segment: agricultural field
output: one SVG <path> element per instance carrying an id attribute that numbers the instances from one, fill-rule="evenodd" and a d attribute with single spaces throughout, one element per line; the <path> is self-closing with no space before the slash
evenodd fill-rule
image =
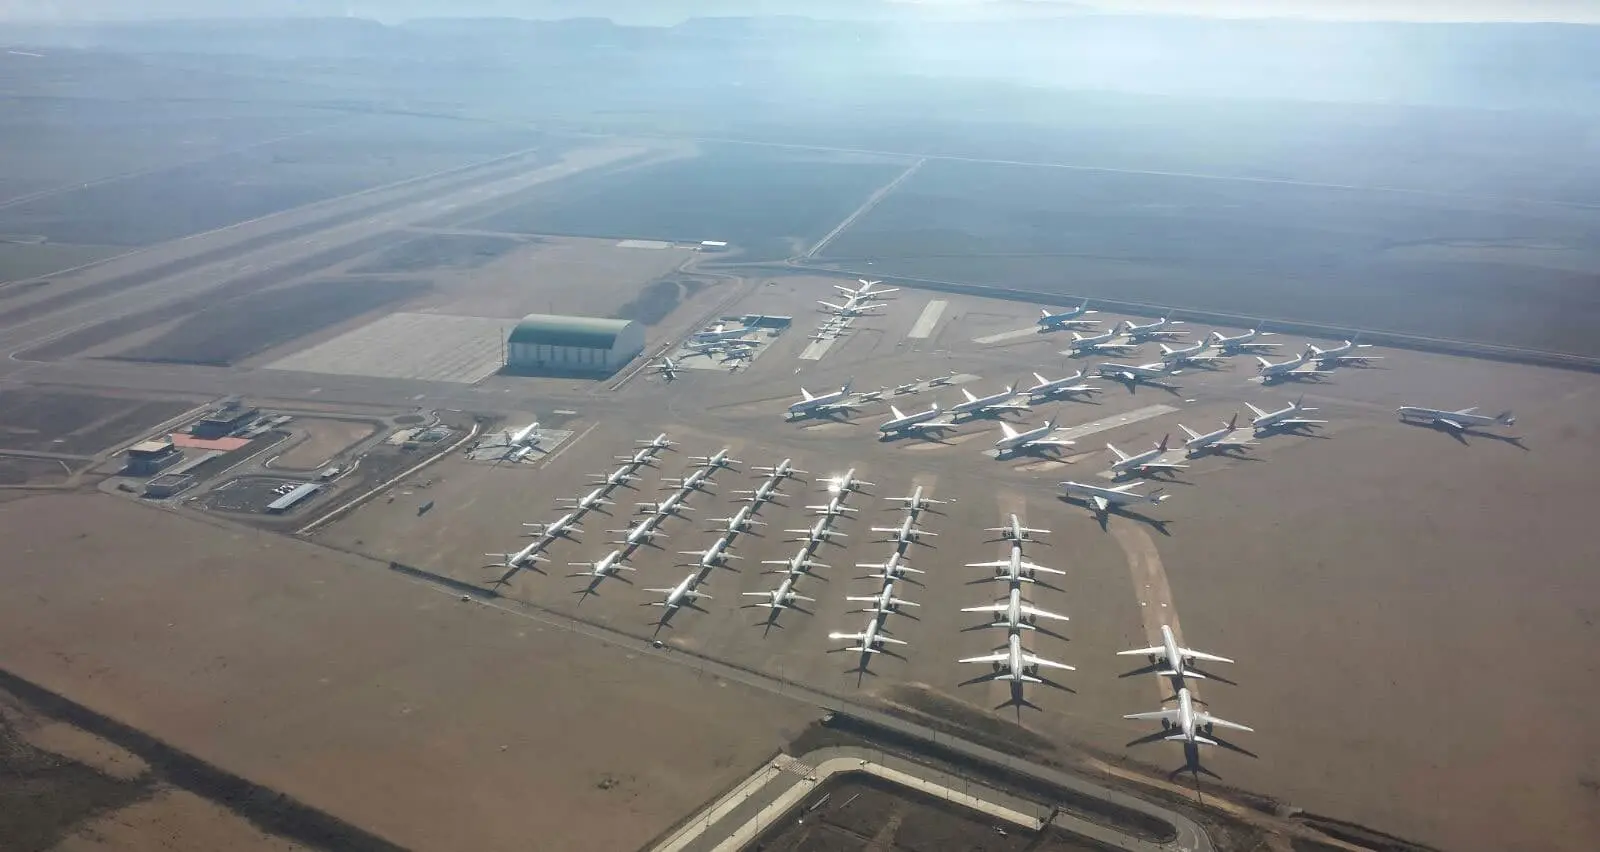
<path id="1" fill-rule="evenodd" d="M 411 273 L 442 268 L 461 269 L 476 269 L 531 241 L 502 236 L 471 234 L 430 233 L 421 235 L 397 245 L 350 269 L 351 273 Z"/>
<path id="2" fill-rule="evenodd" d="M 908 166 L 902 159 L 725 145 L 703 145 L 698 156 L 573 180 L 553 187 L 538 200 L 465 223 L 472 228 L 507 232 L 680 241 L 723 240 L 740 250 L 740 259 L 776 259 L 798 254 Z"/>
<path id="3" fill-rule="evenodd" d="M 24 389 L 0 391 L 0 447 L 10 450 L 85 455 L 96 453 L 137 436 L 141 432 L 192 408 L 194 403 L 174 400 L 148 400 Z"/>
<path id="4" fill-rule="evenodd" d="M 1600 210 L 1433 195 L 1138 173 L 1114 173 L 982 163 L 932 161 L 829 244 L 820 262 L 885 275 L 1039 290 L 1327 324 L 1600 355 L 1600 341 L 1590 332 L 1600 320 L 1600 253 L 1592 236 L 1600 230 Z"/>

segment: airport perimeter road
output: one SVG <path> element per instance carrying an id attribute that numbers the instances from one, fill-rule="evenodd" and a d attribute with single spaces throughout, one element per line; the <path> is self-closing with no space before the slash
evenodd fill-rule
<path id="1" fill-rule="evenodd" d="M 1170 844 L 1154 844 L 1081 820 L 1070 822 L 1059 814 L 1056 822 L 1065 828 L 1119 848 L 1141 852 L 1211 852 L 1215 848 L 1201 826 L 1183 815 L 1155 803 L 933 729 L 841 698 L 758 672 L 671 647 L 653 648 L 641 638 L 528 604 L 507 601 L 482 590 L 425 576 L 422 572 L 407 572 L 414 580 L 448 594 L 527 619 L 620 646 L 720 678 L 800 701 L 921 743 L 928 747 L 1054 786 L 1080 798 L 1094 800 L 1150 817 L 1175 827 L 1176 839 Z M 874 750 L 875 759 L 881 762 L 888 758 Z"/>

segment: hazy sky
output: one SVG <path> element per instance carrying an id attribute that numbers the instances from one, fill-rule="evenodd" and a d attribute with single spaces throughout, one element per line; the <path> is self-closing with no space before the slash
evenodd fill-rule
<path id="1" fill-rule="evenodd" d="M 1554 21 L 1600 23 L 1600 0 L 1090 0 L 1090 5 L 1109 10 L 1137 12 L 1199 13 L 1236 17 L 1288 16 L 1349 20 Z"/>

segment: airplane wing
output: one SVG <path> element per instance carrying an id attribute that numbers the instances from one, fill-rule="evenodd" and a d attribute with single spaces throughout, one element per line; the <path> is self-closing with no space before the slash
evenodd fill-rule
<path id="1" fill-rule="evenodd" d="M 1065 670 L 1075 670 L 1074 666 L 1069 665 L 1049 660 L 1030 654 L 1023 654 L 1022 658 L 1024 662 L 1035 666 Z"/>
<path id="2" fill-rule="evenodd" d="M 816 397 L 807 390 L 801 387 L 801 391 L 804 401 L 811 401 Z"/>
<path id="3" fill-rule="evenodd" d="M 1003 652 L 993 654 L 959 659 L 957 663 L 982 663 L 1003 662 L 1008 659 L 1008 653 Z"/>
<path id="4" fill-rule="evenodd" d="M 877 637 L 878 641 L 886 643 L 901 645 L 907 645 L 907 642 L 889 637 L 885 635 L 880 631 Z"/>
<path id="5" fill-rule="evenodd" d="M 988 412 L 1011 411 L 1030 411 L 1031 407 L 1028 403 L 1022 402 L 1005 402 L 991 404 L 984 406 L 983 410 Z"/>
<path id="6" fill-rule="evenodd" d="M 1180 653 L 1193 660 L 1214 662 L 1233 663 L 1234 661 L 1228 658 L 1220 656 L 1197 651 L 1186 648 L 1180 648 Z"/>
<path id="7" fill-rule="evenodd" d="M 1004 603 L 997 604 L 971 607 L 962 608 L 961 612 L 1005 612 L 1010 606 Z"/>
<path id="8" fill-rule="evenodd" d="M 1063 576 L 1067 575 L 1065 571 L 1038 565 L 1025 561 L 1019 564 L 1024 569 Z M 1007 565 L 1010 563 L 999 563 L 1002 565 Z"/>
<path id="9" fill-rule="evenodd" d="M 861 641 L 866 638 L 866 634 L 862 633 L 839 633 L 835 632 L 829 634 L 829 640 L 852 641 Z"/>
<path id="10" fill-rule="evenodd" d="M 1204 712 L 1196 712 L 1195 715 L 1198 721 L 1213 726 L 1249 732 L 1253 732 L 1254 729 L 1244 725 L 1221 719 Z"/>
<path id="11" fill-rule="evenodd" d="M 1007 567 L 1011 564 L 1009 560 L 998 560 L 989 562 L 967 563 L 964 567 L 983 568 L 1000 568 Z"/>
<path id="12" fill-rule="evenodd" d="M 1181 713 L 1176 709 L 1167 709 L 1158 711 L 1129 714 L 1124 715 L 1123 719 L 1136 720 L 1160 720 L 1177 721 Z"/>
<path id="13" fill-rule="evenodd" d="M 1440 417 L 1435 417 L 1434 422 L 1456 431 L 1462 431 L 1466 428 L 1465 424 L 1458 421 Z"/>
<path id="14" fill-rule="evenodd" d="M 1154 646 L 1150 647 L 1117 652 L 1117 655 L 1126 656 L 1140 656 L 1161 655 L 1165 653 L 1165 646 Z"/>
<path id="15" fill-rule="evenodd" d="M 1144 470 L 1169 469 L 1185 469 L 1189 466 L 1183 463 L 1154 460 L 1140 464 L 1139 469 Z"/>
<path id="16" fill-rule="evenodd" d="M 1071 620 L 1066 616 L 1027 606 L 1020 606 L 1019 611 L 1024 614 L 1031 615 L 1037 618 L 1045 618 L 1055 620 L 1064 621 Z"/>
<path id="17" fill-rule="evenodd" d="M 1290 418 L 1277 421 L 1270 425 L 1277 426 L 1293 426 L 1326 424 L 1329 421 L 1324 420 L 1300 418 Z"/>
<path id="18" fill-rule="evenodd" d="M 1051 438 L 1041 438 L 1028 441 L 1026 446 L 1033 447 L 1060 447 L 1073 446 L 1075 442 L 1067 439 Z"/>

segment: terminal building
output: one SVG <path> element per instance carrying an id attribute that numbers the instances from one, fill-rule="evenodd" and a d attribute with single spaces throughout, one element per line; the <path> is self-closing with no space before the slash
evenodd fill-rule
<path id="1" fill-rule="evenodd" d="M 643 351 L 646 342 L 644 327 L 637 321 L 601 318 L 534 314 L 523 318 L 509 334 L 506 349 L 506 366 L 509 372 L 606 375 L 614 372 Z"/>
<path id="2" fill-rule="evenodd" d="M 174 444 L 169 436 L 140 442 L 125 450 L 125 461 L 124 474 L 133 476 L 153 475 L 175 464 L 183 458 L 183 451 Z"/>

